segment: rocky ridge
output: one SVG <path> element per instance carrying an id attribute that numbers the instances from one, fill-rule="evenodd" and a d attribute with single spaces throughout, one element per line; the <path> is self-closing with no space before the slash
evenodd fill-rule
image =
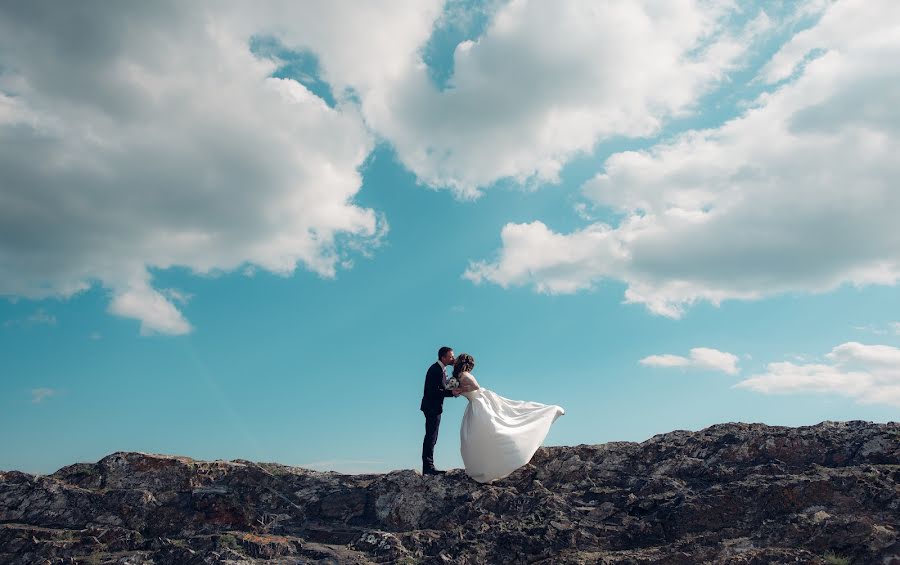
<path id="1" fill-rule="evenodd" d="M 866 564 L 900 565 L 900 423 L 828 422 L 797 428 L 740 423 L 718 424 L 696 432 L 678 430 L 642 441 L 541 448 L 529 464 L 492 486 L 475 483 L 459 469 L 442 476 L 423 476 L 411 470 L 369 475 L 345 475 L 252 461 L 199 461 L 186 457 L 127 452 L 112 453 L 97 462 L 69 465 L 48 476 L 0 470 L 0 563 L 236 564 L 355 563 L 749 563 Z"/>

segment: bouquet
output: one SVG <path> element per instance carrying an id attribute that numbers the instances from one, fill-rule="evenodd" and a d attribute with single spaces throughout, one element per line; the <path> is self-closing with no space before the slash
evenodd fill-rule
<path id="1" fill-rule="evenodd" d="M 452 390 L 456 389 L 460 387 L 459 379 L 455 377 L 451 377 L 445 381 L 445 389 Z"/>

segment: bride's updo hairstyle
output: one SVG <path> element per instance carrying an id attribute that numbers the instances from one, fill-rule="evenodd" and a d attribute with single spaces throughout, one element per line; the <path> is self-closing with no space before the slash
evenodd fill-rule
<path id="1" fill-rule="evenodd" d="M 454 365 L 453 377 L 458 378 L 461 373 L 472 370 L 475 365 L 474 358 L 469 354 L 463 353 L 456 357 L 456 361 Z"/>

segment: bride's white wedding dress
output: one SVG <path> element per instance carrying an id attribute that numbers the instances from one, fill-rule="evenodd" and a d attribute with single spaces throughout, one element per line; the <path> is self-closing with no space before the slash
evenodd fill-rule
<path id="1" fill-rule="evenodd" d="M 476 390 L 462 393 L 469 401 L 462 418 L 460 434 L 461 452 L 467 474 L 478 482 L 487 483 L 507 476 L 520 467 L 528 463 L 545 438 L 553 422 L 566 411 L 560 406 L 507 399 L 483 387 Z"/>

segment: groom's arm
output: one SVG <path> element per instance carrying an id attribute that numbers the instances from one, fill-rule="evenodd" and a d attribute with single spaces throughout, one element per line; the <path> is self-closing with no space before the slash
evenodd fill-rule
<path id="1" fill-rule="evenodd" d="M 428 388 L 430 393 L 435 396 L 450 397 L 454 396 L 452 392 L 444 387 L 443 373 L 438 370 L 430 370 L 427 378 L 429 384 Z"/>
<path id="2" fill-rule="evenodd" d="M 443 397 L 454 397 L 453 391 L 446 389 L 444 385 L 445 374 L 442 370 L 438 376 L 438 385 L 441 393 Z"/>

